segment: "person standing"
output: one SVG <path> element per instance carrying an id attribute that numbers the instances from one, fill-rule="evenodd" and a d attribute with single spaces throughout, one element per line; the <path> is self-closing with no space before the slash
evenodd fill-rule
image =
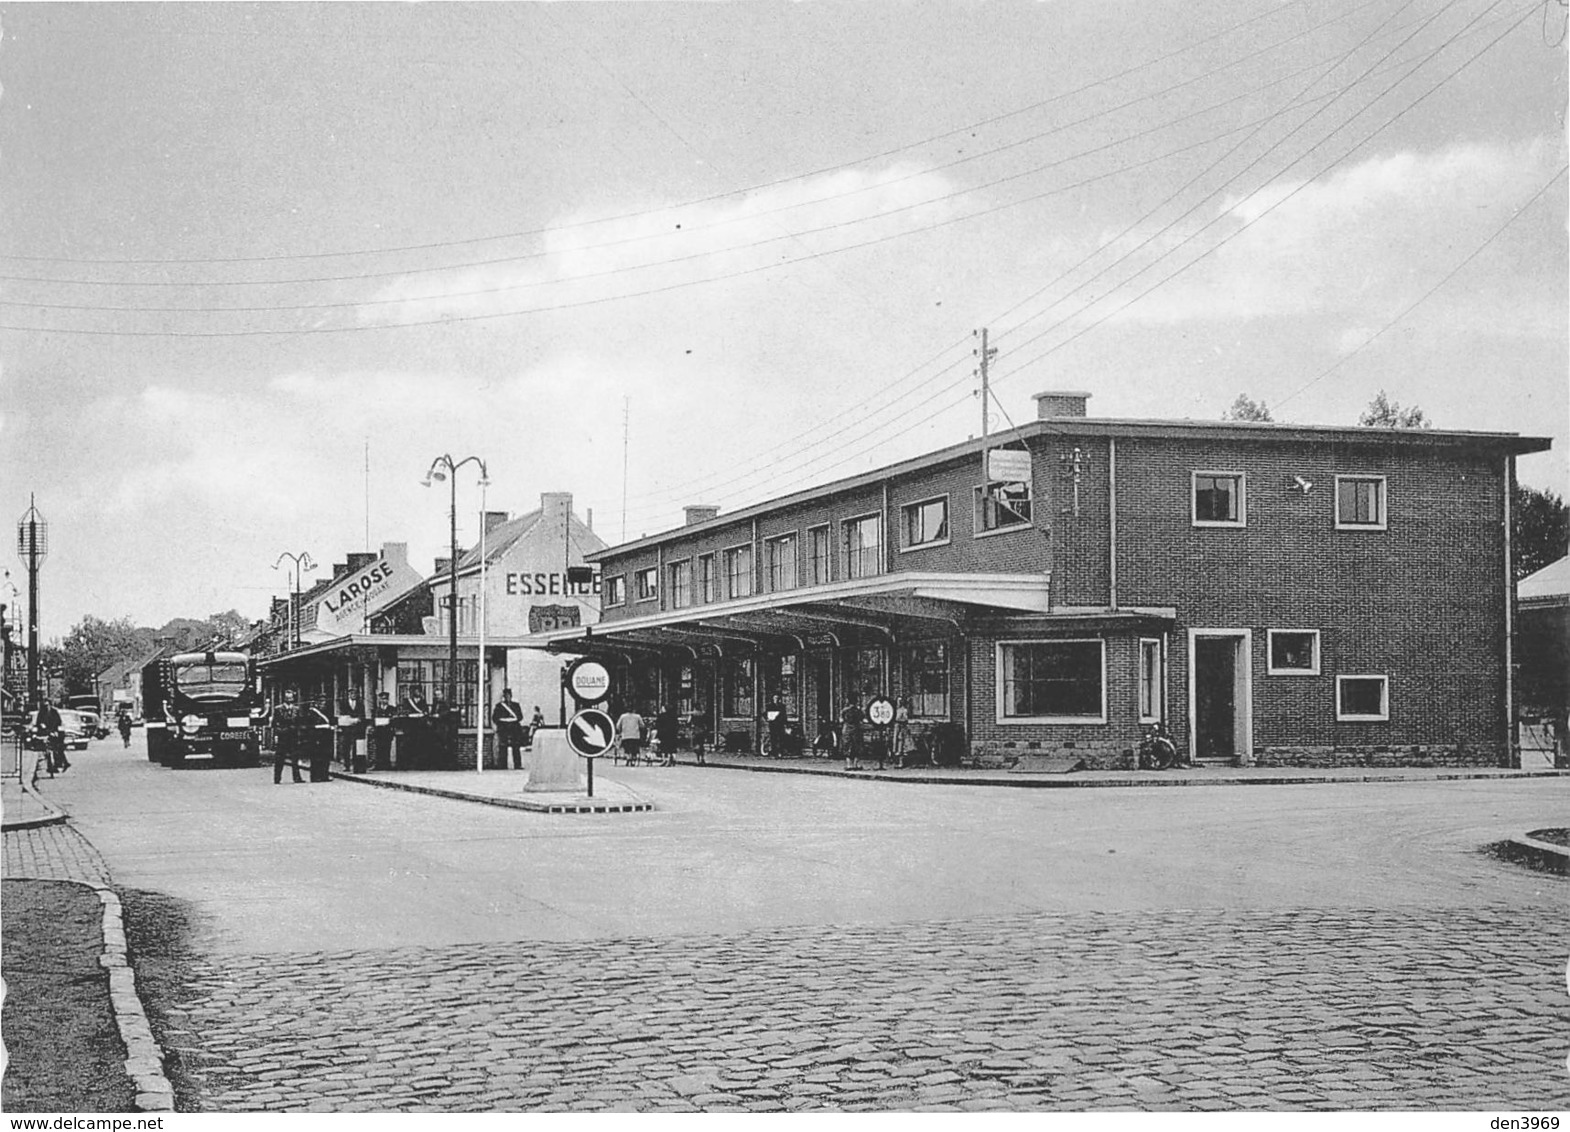
<path id="1" fill-rule="evenodd" d="M 313 704 L 304 714 L 306 727 L 310 730 L 306 741 L 309 745 L 309 778 L 312 783 L 329 781 L 335 734 L 334 720 L 322 706 Z"/>
<path id="2" fill-rule="evenodd" d="M 679 716 L 673 708 L 667 707 L 657 713 L 655 721 L 655 731 L 660 747 L 663 765 L 670 766 L 675 765 L 674 755 L 679 739 Z"/>
<path id="3" fill-rule="evenodd" d="M 335 745 L 339 748 L 336 753 L 345 770 L 357 773 L 364 769 L 364 760 L 360 759 L 360 765 L 356 767 L 356 755 L 358 743 L 366 737 L 365 722 L 365 712 L 358 689 L 350 689 L 340 702 L 337 721 L 338 730 L 335 734 Z"/>
<path id="4" fill-rule="evenodd" d="M 373 770 L 388 770 L 392 767 L 391 756 L 394 733 L 391 725 L 395 710 L 388 691 L 377 692 L 377 699 L 373 709 L 368 752 Z"/>
<path id="5" fill-rule="evenodd" d="M 511 688 L 503 688 L 501 701 L 495 705 L 491 714 L 491 719 L 496 731 L 498 747 L 498 764 L 501 769 L 507 769 L 510 758 L 512 769 L 523 769 L 522 750 L 524 742 L 522 714 L 521 707 L 513 701 Z"/>
<path id="6" fill-rule="evenodd" d="M 627 765 L 632 766 L 636 764 L 643 741 L 645 729 L 644 719 L 634 708 L 630 708 L 617 719 L 617 733 L 622 751 L 626 758 Z"/>
<path id="7" fill-rule="evenodd" d="M 860 708 L 853 702 L 847 702 L 840 714 L 845 761 L 845 769 L 850 770 L 859 769 L 863 746 L 862 726 L 864 717 Z"/>
<path id="8" fill-rule="evenodd" d="M 912 747 L 912 736 L 910 724 L 910 702 L 908 698 L 901 698 L 898 703 L 893 723 L 892 746 L 891 758 L 896 769 L 905 765 L 905 759 Z"/>
<path id="9" fill-rule="evenodd" d="M 118 714 L 117 723 L 117 727 L 122 739 L 124 747 L 128 748 L 130 744 L 130 740 L 132 729 L 131 719 L 129 713 L 123 711 Z"/>
<path id="10" fill-rule="evenodd" d="M 283 767 L 287 761 L 290 766 L 294 783 L 303 782 L 298 763 L 298 748 L 301 719 L 294 688 L 284 690 L 284 701 L 273 708 L 270 721 L 274 732 L 274 759 L 273 772 L 275 784 L 281 784 Z"/>
<path id="11" fill-rule="evenodd" d="M 545 719 L 542 711 L 539 705 L 535 705 L 530 722 L 531 738 L 532 741 L 532 734 L 542 728 L 545 724 Z"/>

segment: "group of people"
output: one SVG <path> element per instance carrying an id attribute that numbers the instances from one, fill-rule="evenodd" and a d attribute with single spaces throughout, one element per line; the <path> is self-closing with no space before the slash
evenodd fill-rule
<path id="1" fill-rule="evenodd" d="M 623 758 L 630 767 L 637 764 L 647 745 L 649 763 L 667 766 L 674 765 L 674 754 L 679 741 L 679 722 L 676 710 L 669 708 L 656 709 L 652 727 L 641 713 L 631 707 L 619 715 L 616 721 L 617 753 L 612 759 Z"/>
<path id="2" fill-rule="evenodd" d="M 897 702 L 889 736 L 869 745 L 865 732 L 867 721 L 865 713 L 854 701 L 848 702 L 840 713 L 840 742 L 843 752 L 846 770 L 858 770 L 869 749 L 877 760 L 877 770 L 884 770 L 889 760 L 897 767 L 903 766 L 915 747 L 911 726 L 911 705 L 908 699 L 902 698 Z"/>

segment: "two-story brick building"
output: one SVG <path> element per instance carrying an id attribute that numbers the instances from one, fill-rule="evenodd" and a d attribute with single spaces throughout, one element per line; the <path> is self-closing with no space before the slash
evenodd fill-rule
<path id="1" fill-rule="evenodd" d="M 762 707 L 777 697 L 811 737 L 849 699 L 908 698 L 916 721 L 957 725 L 971 760 L 1007 764 L 1069 753 L 1091 766 L 1128 766 L 1145 727 L 1161 721 L 1199 761 L 1269 765 L 1506 764 L 1510 755 L 1512 589 L 1508 529 L 1515 456 L 1547 449 L 1551 441 L 1508 434 L 1216 422 L 1091 419 L 1082 393 L 1038 394 L 1038 419 L 1012 430 L 726 514 L 689 507 L 686 526 L 587 556 L 602 569 L 601 624 L 535 636 L 536 645 L 598 655 L 612 665 L 621 702 L 671 707 L 718 735 L 744 733 L 756 743 Z"/>

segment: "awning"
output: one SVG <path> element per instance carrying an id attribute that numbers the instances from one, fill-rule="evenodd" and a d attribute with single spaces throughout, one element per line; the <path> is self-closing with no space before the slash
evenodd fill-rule
<path id="1" fill-rule="evenodd" d="M 1169 608 L 1052 608 L 1045 575 L 1005 574 L 897 573 L 765 594 L 531 635 L 520 642 L 522 647 L 576 653 L 695 651 L 703 645 L 725 651 L 726 645 L 789 647 L 844 644 L 847 638 L 892 641 L 947 636 L 1002 618 L 1027 620 L 1033 624 L 1083 624 L 1088 621 L 1172 622 L 1176 611 Z"/>
<path id="2" fill-rule="evenodd" d="M 258 659 L 257 668 L 264 670 L 302 661 L 317 663 L 327 661 L 371 659 L 387 648 L 406 654 L 442 659 L 449 655 L 450 641 L 446 635 L 416 634 L 351 634 L 323 641 L 306 643 L 294 649 Z M 486 651 L 531 646 L 532 638 L 515 636 L 492 636 L 488 634 L 485 639 Z M 475 635 L 460 635 L 457 642 L 460 658 L 478 650 L 479 638 Z"/>

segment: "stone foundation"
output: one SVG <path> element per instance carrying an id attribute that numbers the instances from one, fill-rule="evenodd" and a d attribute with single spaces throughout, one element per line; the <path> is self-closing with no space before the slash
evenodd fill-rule
<path id="1" fill-rule="evenodd" d="M 978 768 L 1008 770 L 1012 769 L 1029 770 L 1036 763 L 1044 763 L 1048 759 L 1074 758 L 1088 770 L 1135 769 L 1138 763 L 1135 749 L 1127 744 L 1108 741 L 1101 742 L 1067 741 L 1056 743 L 1033 741 L 975 741 L 970 744 L 970 753 L 965 765 Z"/>
<path id="2" fill-rule="evenodd" d="M 1338 748 L 1326 746 L 1281 746 L 1255 748 L 1253 765 L 1265 767 L 1338 768 L 1444 767 L 1492 768 L 1510 766 L 1508 754 L 1498 747 L 1471 746 L 1462 744 L 1401 745 Z"/>

